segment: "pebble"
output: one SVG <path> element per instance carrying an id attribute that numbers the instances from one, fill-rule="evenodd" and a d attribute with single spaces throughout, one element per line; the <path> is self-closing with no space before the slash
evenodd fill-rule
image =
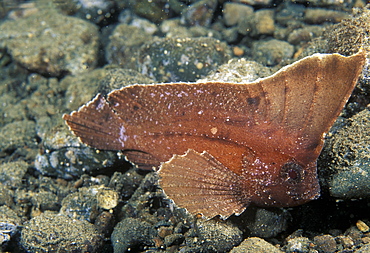
<path id="1" fill-rule="evenodd" d="M 275 29 L 274 16 L 274 10 L 266 9 L 263 9 L 256 11 L 254 17 L 254 24 L 252 28 L 251 36 L 270 35 L 274 34 Z"/>
<path id="2" fill-rule="evenodd" d="M 320 26 L 312 25 L 310 26 L 306 26 L 302 28 L 296 29 L 295 29 L 288 35 L 287 40 L 290 44 L 295 45 L 297 45 L 311 41 L 312 39 L 321 35 L 325 29 Z"/>
<path id="3" fill-rule="evenodd" d="M 308 253 L 310 252 L 310 248 L 311 242 L 308 238 L 304 237 L 296 237 L 288 239 L 286 244 L 283 248 L 285 253 L 298 253 L 296 252 L 303 253 Z"/>
<path id="4" fill-rule="evenodd" d="M 246 19 L 251 16 L 252 16 L 254 11 L 252 7 L 244 4 L 230 2 L 226 2 L 223 7 L 223 17 L 225 25 L 230 26 L 234 26 L 242 22 L 242 20 Z"/>
<path id="5" fill-rule="evenodd" d="M 119 199 L 119 194 L 115 191 L 108 188 L 101 188 L 102 189 L 99 189 L 96 198 L 97 196 L 97 205 L 101 208 L 105 209 L 106 210 L 110 210 L 114 208 L 118 205 Z"/>
<path id="6" fill-rule="evenodd" d="M 294 46 L 285 41 L 273 39 L 270 40 L 266 40 L 262 41 L 254 42 L 252 47 L 253 49 L 252 53 L 253 59 L 265 65 L 272 66 L 276 65 L 282 62 L 282 61 L 291 59 L 294 53 Z"/>
<path id="7" fill-rule="evenodd" d="M 366 223 L 361 220 L 358 220 L 356 223 L 357 228 L 362 232 L 364 233 L 369 232 L 369 227 Z"/>
<path id="8" fill-rule="evenodd" d="M 337 23 L 344 19 L 348 18 L 351 16 L 346 12 L 338 11 L 334 10 L 330 10 L 318 8 L 307 8 L 305 12 L 304 21 L 310 24 L 321 24 L 326 22 Z"/>

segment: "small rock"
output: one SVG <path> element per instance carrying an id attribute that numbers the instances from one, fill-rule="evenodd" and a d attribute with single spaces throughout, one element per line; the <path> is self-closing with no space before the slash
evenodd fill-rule
<path id="1" fill-rule="evenodd" d="M 357 249 L 352 252 L 356 253 L 366 253 L 370 252 L 370 244 L 367 244 L 363 245 Z"/>
<path id="2" fill-rule="evenodd" d="M 14 203 L 13 197 L 14 199 L 14 193 L 10 186 L 5 185 L 1 183 L 0 184 L 0 206 L 7 205 L 5 206 L 13 207 Z"/>
<path id="3" fill-rule="evenodd" d="M 354 244 L 354 245 L 358 245 L 362 243 L 362 238 L 363 234 L 357 227 L 353 226 L 352 226 L 346 230 L 344 234 L 346 236 L 347 236 L 353 240 Z"/>
<path id="4" fill-rule="evenodd" d="M 153 1 L 149 4 L 148 0 L 128 0 L 122 2 L 126 3 L 126 7 L 129 7 L 134 13 L 151 21 L 158 24 L 164 20 L 168 19 L 170 15 L 171 11 L 169 10 L 170 6 L 167 1 Z"/>
<path id="5" fill-rule="evenodd" d="M 268 35 L 269 35 L 273 34 L 275 29 L 274 18 L 274 11 L 269 9 L 263 9 L 256 11 L 254 17 L 254 26 L 252 27 L 252 31 L 251 36 Z"/>
<path id="6" fill-rule="evenodd" d="M 254 59 L 258 62 L 262 63 L 266 65 L 271 66 L 278 64 L 284 60 L 287 60 L 292 58 L 294 51 L 294 46 L 284 41 L 273 39 L 265 41 L 258 41 L 253 43 L 253 49 L 252 54 Z"/>
<path id="7" fill-rule="evenodd" d="M 256 236 L 264 238 L 269 238 L 277 236 L 280 233 L 286 230 L 288 226 L 288 222 L 291 218 L 290 214 L 286 211 L 279 209 L 249 208 L 249 210 L 246 210 L 245 218 L 246 222 L 246 227 L 249 231 L 252 236 Z"/>
<path id="8" fill-rule="evenodd" d="M 365 233 L 369 231 L 369 226 L 364 222 L 362 220 L 358 220 L 356 223 L 357 228 L 362 232 Z"/>
<path id="9" fill-rule="evenodd" d="M 368 155 L 370 152 L 370 135 L 369 131 L 370 127 L 370 108 L 366 108 L 366 109 L 352 117 L 348 122 L 348 124 L 341 129 L 332 137 L 326 142 L 325 152 L 329 160 L 330 171 L 332 176 L 329 179 L 329 188 L 331 196 L 345 199 L 362 198 L 366 198 L 370 196 L 370 187 L 368 183 L 370 179 L 370 159 Z"/>
<path id="10" fill-rule="evenodd" d="M 3 38 L 0 43 L 0 48 L 6 48 L 16 62 L 28 69 L 35 72 L 49 76 L 61 76 L 67 73 L 76 74 L 83 72 L 96 66 L 97 62 L 98 44 L 99 36 L 97 27 L 89 22 L 80 19 L 62 15 L 50 8 L 40 9 L 36 13 L 25 18 L 4 22 L 0 26 L 0 37 Z"/>
<path id="11" fill-rule="evenodd" d="M 118 159 L 116 152 L 110 151 L 101 151 L 86 147 L 67 147 L 65 148 L 61 148 L 54 151 L 47 149 L 44 154 L 38 154 L 35 159 L 35 168 L 44 175 L 53 176 L 58 176 L 64 179 L 71 179 L 96 170 L 112 166 Z"/>
<path id="12" fill-rule="evenodd" d="M 113 243 L 114 252 L 125 252 L 129 250 L 132 251 L 138 251 L 138 250 L 142 251 L 145 247 L 150 246 L 154 246 L 154 239 L 157 233 L 150 223 L 133 218 L 126 218 L 120 222 L 116 225 L 111 236 L 112 245 Z"/>
<path id="13" fill-rule="evenodd" d="M 301 24 L 303 22 L 304 12 L 306 8 L 304 5 L 289 1 L 284 1 L 278 8 L 275 15 L 275 19 L 277 23 L 283 26 L 288 26 L 294 24 L 300 23 Z"/>
<path id="14" fill-rule="evenodd" d="M 202 77 L 203 77 L 211 71 L 217 68 L 217 66 L 227 61 L 231 54 L 230 50 L 226 44 L 212 38 L 173 38 L 169 39 L 161 39 L 143 46 L 140 52 L 139 68 L 140 72 L 160 82 L 193 81 Z"/>
<path id="15" fill-rule="evenodd" d="M 344 19 L 351 17 L 348 13 L 340 11 L 323 9 L 324 8 L 307 8 L 305 12 L 304 21 L 310 24 L 321 24 L 326 22 L 337 23 Z"/>
<path id="16" fill-rule="evenodd" d="M 22 184 L 23 178 L 26 173 L 29 166 L 26 162 L 22 161 L 16 161 L 18 162 L 13 162 L 5 163 L 0 165 L 0 183 L 10 187 L 18 187 L 22 186 Z"/>
<path id="17" fill-rule="evenodd" d="M 210 73 L 205 79 L 200 79 L 196 82 L 222 81 L 225 82 L 241 83 L 245 83 L 252 82 L 259 78 L 267 77 L 272 74 L 270 68 L 266 67 L 261 64 L 254 61 L 249 61 L 243 58 L 241 59 L 231 59 L 229 62 L 219 66 L 217 70 Z"/>
<path id="18" fill-rule="evenodd" d="M 242 20 L 238 24 L 238 32 L 243 35 L 248 35 L 253 37 L 257 37 L 263 35 L 271 35 L 273 34 L 275 30 L 274 17 L 274 11 L 269 9 L 262 9 L 255 12 L 248 18 L 246 18 Z"/>
<path id="19" fill-rule="evenodd" d="M 103 237 L 96 229 L 93 224 L 91 224 L 86 221 L 76 220 L 64 215 L 46 212 L 34 218 L 33 218 L 24 224 L 21 236 L 20 245 L 26 250 L 30 252 L 56 252 L 60 251 L 71 252 L 99 252 L 103 242 Z"/>
<path id="20" fill-rule="evenodd" d="M 35 193 L 32 194 L 31 202 L 33 206 L 33 208 L 43 212 L 44 211 L 49 210 L 54 211 L 58 211 L 60 207 L 60 200 L 59 200 L 57 195 L 53 193 L 48 191 L 40 190 L 39 192 Z"/>
<path id="21" fill-rule="evenodd" d="M 181 23 L 179 18 L 175 18 L 167 20 L 166 20 L 161 23 L 160 26 L 160 31 L 165 34 L 166 34 L 166 38 L 185 38 L 192 37 L 192 35 L 188 28 L 189 27 L 184 27 Z"/>
<path id="22" fill-rule="evenodd" d="M 68 113 L 72 110 L 76 110 L 83 105 L 92 99 L 96 94 L 100 83 L 106 76 L 106 69 L 97 69 L 91 71 L 87 73 L 83 73 L 75 76 L 68 75 L 59 84 L 66 87 L 65 100 L 65 107 L 69 110 Z"/>
<path id="23" fill-rule="evenodd" d="M 22 147 L 26 146 L 31 147 L 36 147 L 37 143 L 36 142 L 36 131 L 35 129 L 36 125 L 34 121 L 26 120 L 21 121 L 17 121 L 10 123 L 6 124 L 1 130 L 0 135 L 0 150 L 6 151 L 7 150 L 13 150 Z"/>
<path id="24" fill-rule="evenodd" d="M 85 0 L 80 0 L 76 1 L 53 1 L 59 3 L 70 3 L 68 8 L 76 9 L 75 16 L 84 19 L 88 20 L 96 24 L 101 24 L 107 19 L 111 18 L 115 11 L 115 1 L 111 0 L 101 0 L 97 1 Z M 64 9 L 67 9 L 67 6 L 64 6 Z"/>
<path id="25" fill-rule="evenodd" d="M 235 246 L 240 244 L 242 240 L 242 233 L 237 226 L 230 222 L 226 221 L 209 220 L 207 221 L 203 219 L 198 219 L 196 222 L 196 230 L 200 240 L 201 240 L 201 246 L 204 252 L 226 252 L 231 250 Z"/>
<path id="26" fill-rule="evenodd" d="M 333 236 L 329 235 L 323 235 L 319 236 L 315 236 L 313 240 L 314 243 L 319 251 L 319 252 L 326 253 L 332 253 L 336 251 L 337 249 L 337 245 L 335 240 Z"/>
<path id="27" fill-rule="evenodd" d="M 224 21 L 227 26 L 232 26 L 236 25 L 242 21 L 242 20 L 247 19 L 251 16 L 253 15 L 253 8 L 247 5 L 238 3 L 226 2 L 223 7 L 223 17 Z"/>
<path id="28" fill-rule="evenodd" d="M 127 173 L 115 172 L 112 176 L 108 186 L 113 189 L 120 193 L 121 199 L 126 200 L 130 198 L 140 184 L 144 177 L 144 176 L 139 174 L 137 169 L 135 168 L 131 168 L 131 169 L 126 172 Z"/>
<path id="29" fill-rule="evenodd" d="M 108 189 L 103 186 L 92 186 L 88 187 L 84 187 L 80 188 L 78 192 L 70 194 L 63 199 L 62 204 L 60 211 L 61 214 L 68 216 L 74 219 L 85 220 L 91 222 L 93 222 L 102 211 L 98 208 L 110 209 L 109 207 L 116 206 L 118 199 L 118 194 L 114 191 Z M 103 195 L 108 192 L 111 192 L 111 194 Z"/>
<path id="30" fill-rule="evenodd" d="M 314 38 L 320 36 L 323 32 L 323 28 L 320 26 L 313 25 L 311 26 L 305 26 L 305 27 L 293 30 L 288 36 L 287 40 L 290 44 L 297 45 L 301 43 L 309 42 L 310 41 Z"/>
<path id="31" fill-rule="evenodd" d="M 115 191 L 108 188 L 100 188 L 97 195 L 97 203 L 99 207 L 105 209 L 105 210 L 109 210 L 114 208 L 118 205 L 119 199 L 119 194 Z"/>
<path id="32" fill-rule="evenodd" d="M 114 223 L 114 215 L 111 213 L 107 211 L 103 211 L 103 212 L 99 214 L 94 223 L 94 224 L 98 231 L 106 236 L 109 236 L 113 229 L 115 224 Z"/>
<path id="33" fill-rule="evenodd" d="M 306 253 L 310 252 L 310 248 L 311 242 L 308 238 L 304 237 L 296 237 L 287 240 L 287 244 L 284 247 L 285 252 L 290 253 Z"/>
<path id="34" fill-rule="evenodd" d="M 142 29 L 135 26 L 124 24 L 118 24 L 115 28 L 109 37 L 109 42 L 106 48 L 106 58 L 109 63 L 118 65 L 126 68 L 137 69 L 136 62 L 138 60 L 137 56 L 137 52 L 141 46 L 151 40 L 152 35 L 147 33 Z"/>
<path id="35" fill-rule="evenodd" d="M 264 240 L 257 237 L 251 237 L 246 239 L 238 246 L 233 248 L 230 252 L 231 253 L 242 253 L 246 252 L 251 253 L 283 253 L 279 249 Z"/>
<path id="36" fill-rule="evenodd" d="M 164 239 L 164 244 L 167 248 L 168 247 L 175 245 L 179 245 L 183 242 L 185 238 L 183 234 L 173 234 L 166 236 Z"/>
<path id="37" fill-rule="evenodd" d="M 338 244 L 342 246 L 345 249 L 349 249 L 353 247 L 354 246 L 354 242 L 353 242 L 352 238 L 351 238 L 348 236 L 342 236 L 344 235 L 336 237 L 338 241 Z"/>
<path id="38" fill-rule="evenodd" d="M 6 245 L 16 233 L 19 229 L 22 224 L 21 220 L 15 212 L 7 206 L 3 205 L 4 206 L 0 206 L 0 249 Z"/>
<path id="39" fill-rule="evenodd" d="M 154 83 L 154 80 L 149 78 L 146 76 L 136 71 L 131 69 L 126 69 L 118 68 L 112 67 L 114 68 L 107 68 L 106 71 L 105 76 L 100 82 L 96 93 L 100 93 L 105 96 L 112 91 L 116 89 L 120 89 L 128 85 L 135 84 L 149 84 Z"/>
<path id="40" fill-rule="evenodd" d="M 254 6 L 254 5 L 261 6 L 267 6 L 271 4 L 272 4 L 273 1 L 271 0 L 233 0 L 236 2 L 241 2 L 241 3 Z"/>

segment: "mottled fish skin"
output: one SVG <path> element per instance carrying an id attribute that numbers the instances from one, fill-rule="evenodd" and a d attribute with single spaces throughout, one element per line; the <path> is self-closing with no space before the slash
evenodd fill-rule
<path id="1" fill-rule="evenodd" d="M 344 106 L 356 84 L 367 55 L 362 51 L 353 56 L 347 57 L 336 54 L 315 54 L 283 68 L 272 76 L 245 84 L 215 82 L 199 83 L 175 83 L 144 85 L 133 85 L 111 92 L 106 99 L 99 94 L 89 103 L 70 115 L 63 116 L 72 131 L 85 143 L 99 149 L 125 150 L 128 159 L 142 168 L 149 169 L 160 166 L 159 174 L 161 178 L 160 183 L 165 192 L 176 204 L 194 214 L 200 213 L 209 218 L 219 215 L 225 219 L 233 214 L 240 214 L 251 203 L 261 206 L 294 206 L 302 204 L 319 197 L 320 191 L 316 169 L 316 162 L 324 143 L 323 136 L 327 133 Z"/>

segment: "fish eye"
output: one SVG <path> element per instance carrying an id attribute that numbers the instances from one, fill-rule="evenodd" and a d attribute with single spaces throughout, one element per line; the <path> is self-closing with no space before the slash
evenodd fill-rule
<path id="1" fill-rule="evenodd" d="M 283 178 L 284 182 L 288 182 L 290 184 L 296 184 L 302 181 L 303 177 L 303 167 L 298 164 L 292 161 L 284 164 L 281 168 L 281 177 Z"/>

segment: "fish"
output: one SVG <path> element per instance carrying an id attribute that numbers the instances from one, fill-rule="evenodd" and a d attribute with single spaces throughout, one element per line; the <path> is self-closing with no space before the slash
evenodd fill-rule
<path id="1" fill-rule="evenodd" d="M 300 205 L 320 197 L 320 187 L 317 174 L 317 160 L 323 147 L 325 136 L 344 107 L 352 92 L 361 73 L 367 54 L 361 49 L 356 55 L 346 57 L 338 54 L 314 54 L 284 67 L 274 74 L 250 83 L 213 82 L 142 84 L 131 85 L 113 91 L 105 97 L 100 94 L 78 110 L 62 116 L 71 131 L 84 143 L 98 149 L 107 150 L 122 150 L 129 161 L 143 169 L 154 169 L 160 176 L 159 184 L 164 192 L 177 206 L 185 208 L 188 212 L 195 215 L 199 214 L 208 219 L 218 216 L 225 220 L 233 214 L 239 215 L 251 204 L 263 207 L 290 207 Z"/>

